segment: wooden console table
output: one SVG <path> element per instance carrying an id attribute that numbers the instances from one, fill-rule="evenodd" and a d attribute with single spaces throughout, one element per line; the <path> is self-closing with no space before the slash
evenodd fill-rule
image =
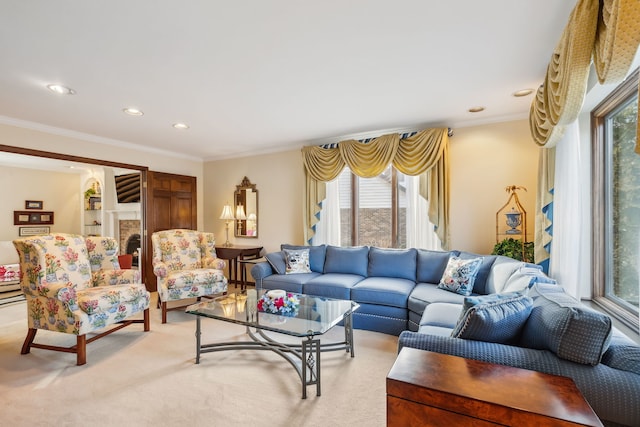
<path id="1" fill-rule="evenodd" d="M 600 421 L 570 378 L 545 374 L 538 372 L 405 347 L 401 351 L 387 378 L 387 426 L 452 426 L 456 425 L 475 426 L 602 426 Z"/>
<path id="2" fill-rule="evenodd" d="M 258 258 L 263 248 L 262 246 L 244 246 L 240 245 L 226 246 L 215 246 L 217 258 L 228 260 L 229 280 L 229 284 L 233 284 L 236 288 L 239 283 L 241 286 L 241 290 L 243 290 L 246 283 L 244 269 L 240 271 L 240 260 L 252 258 Z"/>

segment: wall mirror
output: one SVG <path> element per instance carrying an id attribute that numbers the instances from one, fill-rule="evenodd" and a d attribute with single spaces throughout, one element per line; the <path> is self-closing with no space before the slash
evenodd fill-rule
<path id="1" fill-rule="evenodd" d="M 235 237 L 245 237 L 258 238 L 258 192 L 255 184 L 252 184 L 249 179 L 245 176 L 240 185 L 237 185 L 234 197 L 235 231 Z"/>

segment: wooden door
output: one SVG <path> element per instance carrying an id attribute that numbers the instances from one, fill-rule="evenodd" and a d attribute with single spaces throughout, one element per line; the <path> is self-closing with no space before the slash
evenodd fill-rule
<path id="1" fill-rule="evenodd" d="M 148 220 L 146 237 L 148 250 L 152 251 L 151 236 L 153 232 L 168 229 L 180 228 L 197 230 L 197 222 L 196 177 L 149 171 L 147 175 L 147 197 L 148 205 L 147 216 Z M 145 281 L 147 289 L 154 292 L 157 288 L 156 278 L 153 272 L 152 259 L 152 252 L 146 258 L 147 263 L 145 271 Z"/>

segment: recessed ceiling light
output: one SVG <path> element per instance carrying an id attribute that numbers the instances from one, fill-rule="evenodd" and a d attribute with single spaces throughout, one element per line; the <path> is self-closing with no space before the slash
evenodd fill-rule
<path id="1" fill-rule="evenodd" d="M 54 92 L 58 94 L 65 95 L 72 95 L 76 93 L 74 90 L 65 86 L 57 84 L 49 84 L 51 85 L 47 85 L 47 88 Z"/>
<path id="2" fill-rule="evenodd" d="M 186 130 L 190 128 L 189 127 L 187 124 L 183 123 L 174 123 L 172 126 L 176 129 L 182 130 Z"/>
<path id="3" fill-rule="evenodd" d="M 123 109 L 123 112 L 129 115 L 136 116 L 141 116 L 145 114 L 140 110 L 136 108 L 130 107 L 128 108 Z"/>
<path id="4" fill-rule="evenodd" d="M 485 107 L 479 106 L 475 107 L 473 107 L 468 110 L 469 112 L 474 113 L 481 112 L 485 110 Z"/>
<path id="5" fill-rule="evenodd" d="M 522 97 L 530 95 L 533 91 L 533 89 L 527 88 L 528 89 L 524 89 L 514 92 L 512 95 L 515 97 Z"/>

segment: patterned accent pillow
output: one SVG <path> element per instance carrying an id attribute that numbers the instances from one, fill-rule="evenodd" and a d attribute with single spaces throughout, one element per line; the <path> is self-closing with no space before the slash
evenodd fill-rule
<path id="1" fill-rule="evenodd" d="M 462 259 L 458 257 L 452 256 L 449 260 L 439 284 L 438 288 L 453 292 L 467 296 L 471 294 L 473 289 L 474 283 L 480 267 L 483 261 L 482 257 L 467 259 Z"/>
<path id="2" fill-rule="evenodd" d="M 514 292 L 503 294 L 494 294 L 483 296 L 465 298 L 462 315 L 451 334 L 451 337 L 506 344 L 513 343 L 519 337 L 520 333 L 532 310 L 533 300 L 529 297 L 520 293 Z"/>
<path id="3" fill-rule="evenodd" d="M 309 258 L 309 249 L 299 250 L 294 250 L 284 249 L 283 251 L 285 255 L 285 263 L 286 267 L 285 274 L 294 274 L 309 273 L 311 272 Z"/>

